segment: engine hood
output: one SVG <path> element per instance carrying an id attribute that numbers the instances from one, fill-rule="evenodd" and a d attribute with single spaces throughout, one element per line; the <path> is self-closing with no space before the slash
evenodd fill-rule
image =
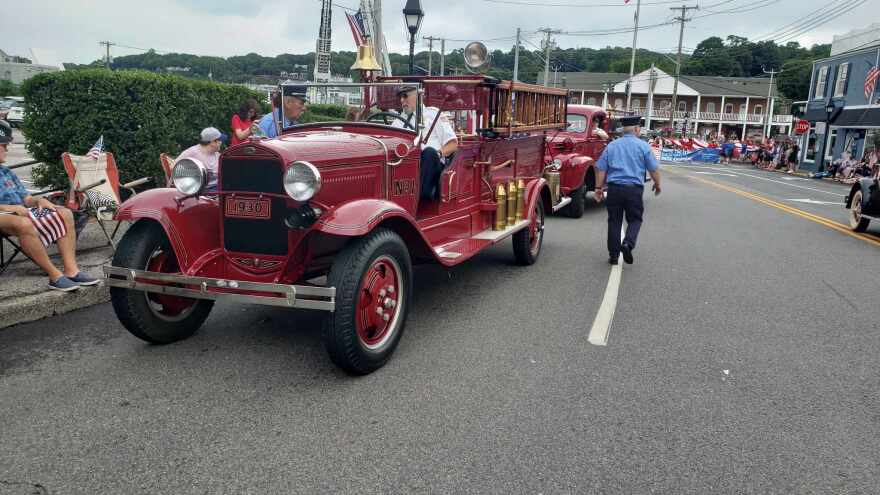
<path id="1" fill-rule="evenodd" d="M 287 162 L 298 160 L 307 161 L 319 167 L 379 160 L 384 161 L 387 157 L 386 146 L 382 138 L 347 132 L 322 130 L 297 133 L 289 133 L 275 139 L 259 141 L 260 146 L 267 148 L 277 153 Z"/>

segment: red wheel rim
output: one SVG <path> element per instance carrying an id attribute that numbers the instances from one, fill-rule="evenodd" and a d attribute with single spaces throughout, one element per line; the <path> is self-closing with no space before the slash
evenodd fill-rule
<path id="1" fill-rule="evenodd" d="M 197 301 L 190 298 L 185 298 L 154 293 L 145 292 L 150 307 L 153 313 L 163 319 L 171 321 L 181 319 L 187 316 Z M 176 259 L 173 254 L 162 249 L 158 249 L 151 254 L 147 264 L 146 271 L 162 273 L 179 273 L 179 268 Z"/>
<path id="2" fill-rule="evenodd" d="M 540 206 L 536 203 L 532 212 L 531 221 L 529 226 L 530 238 L 530 251 L 533 256 L 537 254 L 540 249 L 544 228 L 544 220 L 542 212 L 539 210 Z"/>
<path id="3" fill-rule="evenodd" d="M 398 326 L 403 305 L 401 270 L 396 261 L 388 256 L 379 256 L 366 271 L 362 279 L 356 312 L 356 328 L 358 336 L 364 346 L 370 349 L 375 349 L 384 345 L 394 334 Z"/>

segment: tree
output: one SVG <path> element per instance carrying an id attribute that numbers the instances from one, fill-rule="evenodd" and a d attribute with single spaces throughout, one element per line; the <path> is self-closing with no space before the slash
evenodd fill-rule
<path id="1" fill-rule="evenodd" d="M 807 100 L 809 93 L 813 59 L 808 58 L 796 60 L 791 60 L 782 64 L 782 73 L 778 74 L 777 86 L 780 93 L 787 99 L 794 101 Z"/>
<path id="2" fill-rule="evenodd" d="M 19 86 L 15 84 L 8 80 L 0 80 L 0 97 L 5 96 L 20 96 L 21 94 Z"/>

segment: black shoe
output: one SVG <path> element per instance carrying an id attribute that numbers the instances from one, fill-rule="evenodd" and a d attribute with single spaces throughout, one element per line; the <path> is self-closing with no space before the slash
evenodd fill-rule
<path id="1" fill-rule="evenodd" d="M 621 250 L 624 260 L 627 264 L 632 264 L 633 262 L 633 258 L 632 249 L 625 243 L 621 245 Z"/>
<path id="2" fill-rule="evenodd" d="M 616 256 L 611 256 L 608 261 L 610 265 L 618 265 L 618 257 Z"/>

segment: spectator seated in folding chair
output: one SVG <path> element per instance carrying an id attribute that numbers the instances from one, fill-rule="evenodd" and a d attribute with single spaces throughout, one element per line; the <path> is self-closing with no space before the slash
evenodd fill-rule
<path id="1" fill-rule="evenodd" d="M 0 274 L 4 271 L 18 252 L 22 252 L 37 264 L 49 276 L 49 287 L 56 290 L 71 291 L 85 285 L 97 285 L 99 281 L 81 272 L 75 258 L 76 240 L 73 216 L 70 210 L 55 204 L 44 198 L 36 198 L 29 193 L 15 174 L 3 165 L 6 158 L 8 145 L 12 140 L 11 127 L 4 121 L 0 121 L 0 238 L 0 246 L 5 241 L 13 245 L 13 251 L 10 257 L 6 258 L 5 253 L 0 253 Z M 59 271 L 50 260 L 46 249 L 52 242 L 57 242 L 63 263 L 63 271 Z"/>
<path id="2" fill-rule="evenodd" d="M 72 187 L 72 197 L 68 204 L 86 212 L 95 218 L 107 239 L 109 244 L 115 248 L 115 238 L 121 223 L 117 222 L 112 232 L 108 232 L 107 223 L 115 221 L 115 214 L 118 207 L 122 202 L 120 194 L 120 189 L 128 190 L 132 196 L 136 194 L 135 188 L 151 181 L 153 178 L 143 178 L 124 184 L 120 185 L 118 169 L 112 153 L 98 152 L 94 149 L 86 156 L 73 155 L 66 152 L 62 154 L 62 159 Z"/>

